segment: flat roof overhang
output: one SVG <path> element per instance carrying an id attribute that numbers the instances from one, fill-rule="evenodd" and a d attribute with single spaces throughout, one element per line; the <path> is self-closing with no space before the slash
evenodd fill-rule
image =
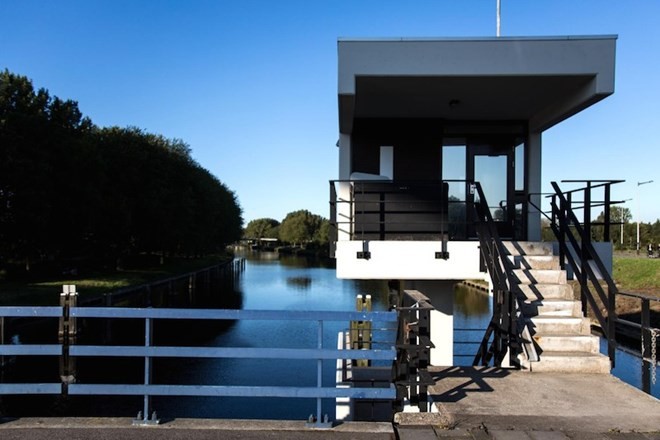
<path id="1" fill-rule="evenodd" d="M 584 37 L 437 39 L 415 39 L 339 40 L 339 124 L 341 133 L 351 133 L 354 119 L 359 118 L 438 118 L 454 121 L 528 121 L 531 130 L 543 131 L 608 96 L 614 92 L 614 77 L 616 36 Z"/>

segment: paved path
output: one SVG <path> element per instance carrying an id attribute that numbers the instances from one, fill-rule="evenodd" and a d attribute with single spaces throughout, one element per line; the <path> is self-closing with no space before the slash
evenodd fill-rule
<path id="1" fill-rule="evenodd" d="M 426 414 L 400 413 L 395 416 L 401 440 L 449 438 L 513 440 L 620 439 L 660 439 L 660 401 L 610 375 L 604 374 L 568 374 L 534 373 L 486 367 L 435 367 L 430 370 L 437 383 L 429 389 L 429 398 L 435 402 L 435 412 Z"/>
<path id="2" fill-rule="evenodd" d="M 306 429 L 304 422 L 290 421 L 238 420 L 179 419 L 156 426 L 131 426 L 131 419 L 127 418 L 22 418 L 15 420 L 0 420 L 0 439 L 7 440 L 29 439 L 34 440 L 67 440 L 90 439 L 94 440 L 127 439 L 154 440 L 201 440 L 214 439 L 242 440 L 275 439 L 305 440 L 309 439 L 330 440 L 395 440 L 395 434 L 391 423 L 379 423 L 357 422 L 345 423 L 328 430 Z"/>
<path id="3" fill-rule="evenodd" d="M 397 430 L 398 440 L 438 440 L 447 439 L 472 440 L 587 440 L 660 440 L 660 433 L 614 432 L 607 432 L 563 431 L 517 430 L 489 430 L 486 426 L 470 429 L 454 429 L 450 430 L 429 426 L 401 427 Z"/>

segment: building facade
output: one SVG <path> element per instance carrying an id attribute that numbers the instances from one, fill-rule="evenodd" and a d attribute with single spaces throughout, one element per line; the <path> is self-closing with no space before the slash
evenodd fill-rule
<path id="1" fill-rule="evenodd" d="M 542 132 L 614 93 L 615 36 L 574 37 L 441 39 L 343 39 L 338 42 L 339 163 L 338 180 L 331 182 L 331 220 L 337 229 L 333 248 L 339 278 L 397 280 L 402 289 L 417 289 L 430 297 L 435 307 L 432 339 L 436 345 L 431 362 L 436 365 L 452 365 L 453 303 L 453 282 L 466 279 L 488 279 L 481 262 L 471 206 L 475 200 L 474 182 L 480 183 L 501 237 L 513 241 L 540 241 L 542 219 L 536 207 L 541 206 Z"/>

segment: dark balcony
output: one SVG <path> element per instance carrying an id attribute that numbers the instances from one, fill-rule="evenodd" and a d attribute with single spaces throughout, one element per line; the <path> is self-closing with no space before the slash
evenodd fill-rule
<path id="1" fill-rule="evenodd" d="M 335 234 L 348 234 L 350 240 L 376 240 L 441 241 L 466 239 L 468 235 L 465 194 L 469 194 L 469 184 L 465 181 L 376 181 L 362 180 L 340 181 L 330 181 L 331 193 L 331 222 Z M 343 183 L 347 186 L 338 196 L 338 186 Z M 463 194 L 462 199 L 453 194 Z M 336 241 L 336 235 L 330 241 Z"/>

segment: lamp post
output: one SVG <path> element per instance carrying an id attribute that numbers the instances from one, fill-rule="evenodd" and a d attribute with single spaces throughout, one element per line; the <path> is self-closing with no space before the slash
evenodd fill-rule
<path id="1" fill-rule="evenodd" d="M 623 249 L 624 237 L 623 233 L 624 227 L 624 211 L 622 206 L 620 209 L 620 219 L 621 223 L 620 228 L 620 244 L 622 249 Z M 634 199 L 631 198 L 623 200 L 623 203 L 633 200 Z"/>
<path id="2" fill-rule="evenodd" d="M 649 181 L 637 182 L 637 195 L 636 199 L 637 199 L 636 205 L 637 209 L 637 234 L 636 251 L 637 255 L 639 255 L 640 247 L 640 225 L 639 198 L 639 187 L 643 185 L 653 183 L 653 180 L 647 180 Z"/>

